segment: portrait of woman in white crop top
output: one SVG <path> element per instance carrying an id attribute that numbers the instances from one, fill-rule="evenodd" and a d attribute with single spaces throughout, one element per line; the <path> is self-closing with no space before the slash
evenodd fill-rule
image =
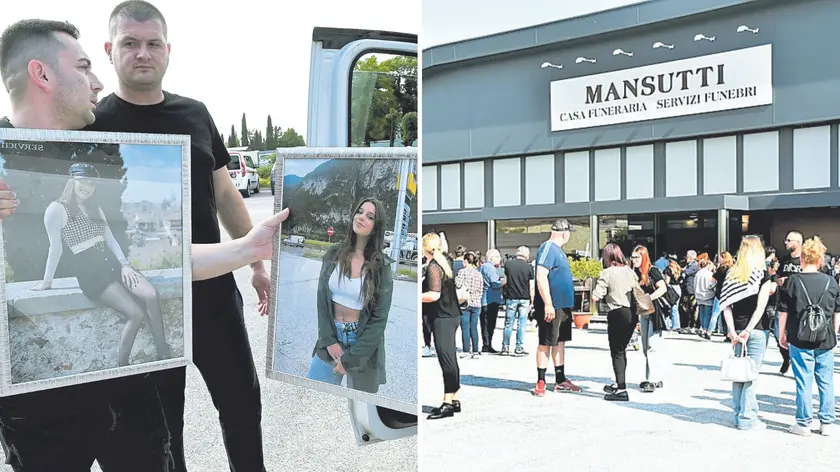
<path id="1" fill-rule="evenodd" d="M 132 267 L 112 232 L 97 200 L 97 188 L 102 182 L 96 167 L 86 163 L 73 163 L 69 169 L 70 177 L 60 198 L 50 203 L 45 212 L 44 222 L 49 242 L 49 248 L 43 280 L 34 286 L 33 290 L 50 290 L 60 261 L 64 257 L 68 259 L 83 294 L 90 299 L 116 311 L 127 320 L 122 331 L 118 347 L 118 357 L 114 362 L 119 366 L 129 365 L 129 359 L 137 334 L 147 316 L 155 344 L 158 360 L 170 359 L 171 349 L 165 338 L 163 317 L 158 291 L 144 276 Z"/>
<path id="2" fill-rule="evenodd" d="M 384 333 L 391 304 L 393 285 L 391 266 L 392 260 L 383 252 L 386 218 L 384 204 L 373 198 L 365 198 L 356 205 L 345 239 L 329 247 L 323 258 L 317 293 L 318 335 L 307 377 L 311 379 L 337 385 L 347 376 L 347 387 L 377 394 L 380 385 L 385 384 L 385 354 Z"/>

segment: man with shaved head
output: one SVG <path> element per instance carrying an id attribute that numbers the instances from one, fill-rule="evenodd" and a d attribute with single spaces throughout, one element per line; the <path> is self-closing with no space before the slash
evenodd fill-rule
<path id="1" fill-rule="evenodd" d="M 169 468 L 168 433 L 154 382 L 145 374 L 0 398 L 0 434 L 4 442 L 8 462 L 16 472 L 89 471 L 95 459 L 104 472 L 163 472 Z M 16 22 L 0 35 L 0 77 L 11 100 L 12 116 L 0 118 L 0 128 L 76 130 L 92 124 L 97 97 L 103 87 L 91 69 L 91 61 L 78 42 L 79 32 L 73 25 L 63 22 L 33 19 Z M 14 212 L 20 203 L 4 183 L 0 193 L 0 217 L 7 235 L 44 230 L 42 216 L 28 211 Z M 40 172 L 38 159 L 29 151 L 18 151 L 7 146 L 2 149 L 6 171 Z M 44 153 L 55 159 L 70 158 L 71 151 L 56 143 L 44 146 Z"/>
<path id="2" fill-rule="evenodd" d="M 242 196 L 233 183 L 227 168 L 230 156 L 208 109 L 202 102 L 164 90 L 163 81 L 169 65 L 171 47 L 168 41 L 168 27 L 162 12 L 148 1 L 129 0 L 116 5 L 109 18 L 109 39 L 103 46 L 118 79 L 116 91 L 100 100 L 96 108 L 97 121 L 87 129 L 100 131 L 189 135 L 191 139 L 191 231 L 193 243 L 220 243 L 220 223 L 234 240 L 243 237 L 254 227 Z M 232 272 L 192 284 L 194 318 L 192 326 L 193 362 L 200 372 L 217 410 L 230 470 L 265 472 L 261 425 L 262 413 L 260 385 L 245 324 L 243 299 Z M 186 381 L 186 367 L 154 372 L 171 437 L 171 449 L 176 472 L 185 472 L 187 468 L 183 441 Z M 258 312 L 268 314 L 268 299 L 271 283 L 263 262 L 251 263 L 251 284 L 258 294 Z"/>

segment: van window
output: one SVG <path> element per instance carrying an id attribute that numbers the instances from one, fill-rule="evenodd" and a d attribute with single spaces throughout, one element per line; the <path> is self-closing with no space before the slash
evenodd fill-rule
<path id="1" fill-rule="evenodd" d="M 366 53 L 356 60 L 351 79 L 349 123 L 350 132 L 349 145 L 353 147 L 394 147 L 417 146 L 418 137 L 417 101 L 418 97 L 417 56 L 395 55 L 379 53 Z"/>
<path id="2" fill-rule="evenodd" d="M 240 160 L 239 155 L 235 154 L 230 154 L 231 160 L 227 165 L 227 169 L 232 170 L 239 170 L 240 168 Z"/>

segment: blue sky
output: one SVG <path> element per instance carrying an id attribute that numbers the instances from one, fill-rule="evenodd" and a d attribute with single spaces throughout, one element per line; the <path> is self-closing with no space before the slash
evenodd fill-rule
<path id="1" fill-rule="evenodd" d="M 123 195 L 123 202 L 149 201 L 158 202 L 173 194 L 180 201 L 182 183 L 181 170 L 182 158 L 180 145 L 121 144 L 120 149 L 127 171 L 126 176 L 129 185 Z"/>
<path id="2" fill-rule="evenodd" d="M 315 159 L 293 158 L 284 160 L 284 173 L 286 176 L 291 175 L 296 175 L 302 178 L 319 166 L 330 159 Z"/>

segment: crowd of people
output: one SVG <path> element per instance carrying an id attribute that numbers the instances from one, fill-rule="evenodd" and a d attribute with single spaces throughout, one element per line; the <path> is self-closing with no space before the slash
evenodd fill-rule
<path id="1" fill-rule="evenodd" d="M 758 418 L 757 379 L 772 334 L 783 357 L 782 376 L 792 368 L 796 394 L 796 415 L 790 431 L 801 436 L 817 431 L 826 436 L 835 420 L 834 353 L 840 327 L 840 268 L 836 257 L 829 255 L 818 234 L 806 239 L 800 231 L 790 231 L 785 238 L 786 254 L 779 256 L 757 236 L 744 236 L 736 255 L 726 252 L 711 256 L 689 250 L 682 261 L 664 252 L 655 262 L 644 245 L 636 245 L 626 257 L 619 244 L 608 243 L 601 252 L 602 271 L 591 283 L 590 302 L 606 313 L 608 343 L 616 382 L 604 387 L 606 401 L 629 401 L 626 351 L 634 336 L 638 336 L 645 361 L 645 377 L 638 388 L 646 394 L 664 388 L 664 333 L 697 336 L 710 341 L 715 334 L 733 346 L 733 358 L 749 367 L 744 377 L 732 379 L 732 425 L 741 430 L 765 429 L 766 425 Z M 563 218 L 554 221 L 549 239 L 541 244 L 533 261 L 528 247 L 518 247 L 515 256 L 503 262 L 500 252 L 492 248 L 483 256 L 458 245 L 451 254 L 444 234 L 427 234 L 423 241 L 423 303 L 424 357 L 437 356 L 443 372 L 445 394 L 441 406 L 432 410 L 429 419 L 449 418 L 462 410 L 456 396 L 460 388 L 456 333 L 461 326 L 461 359 L 475 359 L 487 354 L 528 357 L 523 338 L 530 319 L 536 321 L 538 333 L 534 395 L 545 396 L 549 358 L 555 370 L 554 392 L 581 392 L 566 376 L 565 344 L 571 341 L 575 290 L 568 257 L 563 250 L 574 228 Z M 500 309 L 504 314 L 503 339 L 499 350 L 494 349 L 493 338 Z M 812 391 L 816 381 L 820 401 L 817 422 L 813 422 Z M 514 324 L 518 324 L 515 341 L 512 337 Z"/>

